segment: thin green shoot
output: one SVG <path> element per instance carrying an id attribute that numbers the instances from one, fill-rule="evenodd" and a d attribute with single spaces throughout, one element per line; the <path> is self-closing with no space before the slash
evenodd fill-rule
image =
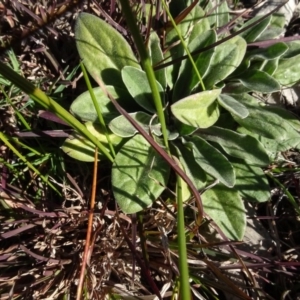
<path id="1" fill-rule="evenodd" d="M 83 63 L 81 61 L 80 64 L 83 74 L 84 78 L 90 94 L 92 100 L 97 113 L 98 119 L 101 126 L 101 128 L 104 132 L 105 135 L 111 152 L 114 158 L 116 155 L 116 154 L 112 143 L 109 136 L 108 132 L 107 127 L 103 118 L 103 117 L 100 106 L 99 105 L 96 98 L 92 87 L 86 70 Z"/>
<path id="2" fill-rule="evenodd" d="M 182 181 L 181 176 L 177 175 L 176 191 L 177 201 L 177 219 L 178 241 L 179 256 L 180 286 L 180 299 L 191 299 L 190 287 L 189 278 L 189 273 L 187 259 L 187 254 L 186 239 L 185 232 L 184 213 L 183 204 L 182 185 Z"/>
<path id="3" fill-rule="evenodd" d="M 203 82 L 202 77 L 198 70 L 196 65 L 188 48 L 177 26 L 171 14 L 165 1 L 166 0 L 162 0 L 162 3 L 165 10 L 176 32 L 184 48 L 191 63 L 193 67 L 194 71 L 198 78 L 202 89 L 204 91 L 206 90 Z"/>
<path id="4" fill-rule="evenodd" d="M 16 108 L 5 91 L 2 86 L 0 86 L 0 90 L 1 90 L 3 94 L 6 99 L 6 100 L 12 107 L 13 108 L 16 115 L 19 119 L 20 121 L 27 130 L 31 130 L 31 127 L 30 126 L 23 116 Z"/>
<path id="5" fill-rule="evenodd" d="M 134 41 L 140 56 L 141 64 L 147 76 L 149 84 L 151 89 L 154 102 L 159 121 L 161 125 L 161 128 L 163 136 L 164 144 L 167 152 L 170 156 L 170 152 L 168 140 L 168 134 L 164 112 L 162 102 L 158 88 L 156 80 L 154 71 L 152 66 L 151 61 L 139 30 L 137 23 L 136 18 L 132 11 L 128 0 L 120 0 L 122 8 L 123 13 L 127 22 L 127 24 L 133 37 Z"/>
<path id="6" fill-rule="evenodd" d="M 39 175 L 42 180 L 43 180 L 45 184 L 47 184 L 56 192 L 60 195 L 62 195 L 61 194 L 52 183 L 48 181 L 47 177 L 41 174 L 39 170 L 34 167 L 16 148 L 11 144 L 6 136 L 1 132 L 0 133 L 0 138 L 7 147 L 21 160 L 27 165 L 27 167 L 34 171 L 37 175 Z"/>
<path id="7" fill-rule="evenodd" d="M 4 64 L 5 63 L 0 62 L 0 73 L 18 87 L 31 97 L 32 101 L 33 100 L 43 107 L 50 111 L 54 113 L 63 120 L 98 147 L 101 152 L 113 163 L 114 159 L 108 151 L 96 137 L 86 129 L 86 127 L 60 105 L 55 101 L 48 96 L 41 90 L 37 88 L 30 82 L 18 74 L 9 67 Z"/>

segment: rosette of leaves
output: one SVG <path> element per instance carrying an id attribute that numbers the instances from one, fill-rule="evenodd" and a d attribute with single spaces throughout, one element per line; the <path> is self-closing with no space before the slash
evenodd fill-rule
<path id="1" fill-rule="evenodd" d="M 248 49 L 246 43 L 256 41 L 266 33 L 271 34 L 275 21 L 271 16 L 255 24 L 249 29 L 222 42 L 230 33 L 218 34 L 215 28 L 225 26 L 229 19 L 228 9 L 225 0 L 220 7 L 222 13 L 206 18 L 204 10 L 197 4 L 177 26 L 193 57 L 198 73 L 201 74 L 202 82 L 189 59 L 175 60 L 186 55 L 185 51 L 174 28 L 168 29 L 165 39 L 165 45 L 161 44 L 156 32 L 151 32 L 147 45 L 156 76 L 157 84 L 165 110 L 171 154 L 176 157 L 181 167 L 201 194 L 204 210 L 217 224 L 230 239 L 242 239 L 246 224 L 246 218 L 243 200 L 261 202 L 268 200 L 270 196 L 269 185 L 263 170 L 274 158 L 277 152 L 293 147 L 298 147 L 300 123 L 294 115 L 280 108 L 266 105 L 254 97 L 253 93 L 267 94 L 280 90 L 283 86 L 292 84 L 300 79 L 299 68 L 286 67 L 297 63 L 300 47 L 294 43 L 278 43 L 264 48 Z M 102 80 L 111 95 L 129 112 L 131 117 L 163 148 L 161 127 L 157 118 L 150 87 L 146 75 L 126 40 L 114 29 L 104 21 L 90 14 L 83 13 L 77 18 L 75 34 L 78 51 L 90 75 L 97 81 Z M 94 92 L 105 119 L 113 135 L 123 139 L 112 167 L 112 186 L 115 198 L 124 213 L 134 213 L 150 206 L 162 193 L 169 184 L 170 176 L 170 167 L 123 115 L 119 115 L 115 108 L 100 88 L 95 88 Z M 97 115 L 89 93 L 84 93 L 75 100 L 71 107 L 71 112 L 84 121 L 97 122 Z M 191 194 L 187 185 L 183 182 L 184 199 L 188 200 Z M 82 152 L 69 141 L 65 151 Z M 163 60 L 176 62 L 164 68 L 156 67 Z M 73 137 L 73 143 L 80 141 L 81 147 L 85 147 L 82 137 Z M 92 161 L 93 159 L 92 145 L 86 145 Z M 206 189 L 212 183 L 216 184 L 212 188 Z"/>

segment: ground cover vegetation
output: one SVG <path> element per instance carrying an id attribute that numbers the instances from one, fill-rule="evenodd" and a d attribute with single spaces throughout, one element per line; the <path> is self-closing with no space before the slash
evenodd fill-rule
<path id="1" fill-rule="evenodd" d="M 26 42 L 21 42 L 7 29 L 17 27 L 16 20 L 3 4 L 6 21 L 2 25 L 2 45 L 3 59 L 0 65 L 2 126 L 0 136 L 2 142 L 1 167 L 1 253 L 0 290 L 2 299 L 63 299 L 67 297 L 90 299 L 146 299 L 177 298 L 222 299 L 234 296 L 241 299 L 254 299 L 295 297 L 300 289 L 297 284 L 299 211 L 298 153 L 300 124 L 296 110 L 268 104 L 269 96 L 298 83 L 300 79 L 299 57 L 300 44 L 297 39 L 288 41 L 281 37 L 285 24 L 285 17 L 273 11 L 263 16 L 251 17 L 238 2 L 214 1 L 179 1 L 133 4 L 123 0 L 118 3 L 81 2 L 22 4 L 17 1 L 9 8 L 19 12 L 19 17 L 30 16 L 36 21 L 18 33 Z M 265 227 L 261 245 L 249 236 L 249 229 L 253 218 Z M 43 54 L 37 62 L 34 52 Z M 70 35 L 70 22 L 75 34 Z M 245 249 L 247 238 L 251 242 Z"/>

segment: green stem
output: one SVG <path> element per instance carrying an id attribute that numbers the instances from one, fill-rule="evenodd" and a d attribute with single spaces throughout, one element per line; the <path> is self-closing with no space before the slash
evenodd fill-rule
<path id="1" fill-rule="evenodd" d="M 162 3 L 167 14 L 182 44 L 192 65 L 194 70 L 199 80 L 199 82 L 203 91 L 205 91 L 206 90 L 200 73 L 199 72 L 190 52 L 187 47 L 185 42 L 170 12 L 167 5 L 166 6 L 165 0 L 162 0 Z"/>
<path id="2" fill-rule="evenodd" d="M 129 0 L 120 0 L 121 6 L 122 6 L 122 10 L 127 22 L 127 24 L 134 39 L 135 44 L 139 53 L 141 64 L 147 76 L 150 87 L 152 91 L 153 98 L 157 113 L 159 121 L 161 125 L 162 132 L 165 146 L 168 154 L 170 153 L 168 142 L 168 137 L 166 124 L 164 112 L 162 103 L 155 76 L 154 71 L 152 67 L 151 61 L 145 46 L 137 24 L 137 21 L 134 14 L 133 14 L 129 4 Z"/>
<path id="3" fill-rule="evenodd" d="M 92 87 L 86 70 L 83 63 L 81 61 L 80 64 L 83 74 L 84 78 L 86 83 L 92 100 L 98 116 L 99 122 L 101 125 L 101 129 L 103 129 L 105 135 L 109 146 L 110 150 L 114 157 L 116 156 L 113 145 L 112 145 L 108 132 L 100 107 L 97 101 Z"/>
<path id="4" fill-rule="evenodd" d="M 185 234 L 184 211 L 183 207 L 182 188 L 182 184 L 181 186 L 182 181 L 181 177 L 177 175 L 176 195 L 177 197 L 177 219 L 178 241 L 179 256 L 180 286 L 180 299 L 191 299 L 189 279 L 189 274 L 187 261 L 187 257 L 186 238 Z"/>
<path id="5" fill-rule="evenodd" d="M 47 184 L 55 191 L 60 195 L 62 194 L 55 188 L 55 187 L 52 183 L 48 181 L 48 179 L 39 172 L 39 170 L 34 167 L 19 151 L 10 143 L 5 135 L 1 132 L 0 133 L 0 140 L 2 140 L 5 145 L 21 160 L 32 170 L 41 177 L 42 180 Z"/>
<path id="6" fill-rule="evenodd" d="M 112 162 L 115 161 L 111 155 L 103 145 L 87 130 L 85 126 L 81 123 L 66 110 L 42 91 L 34 86 L 33 84 L 18 74 L 9 67 L 4 64 L 5 63 L 0 62 L 0 73 L 27 94 L 36 102 L 45 108 L 55 113 L 59 117 L 66 122 L 94 144 L 96 145 L 101 152 Z"/>

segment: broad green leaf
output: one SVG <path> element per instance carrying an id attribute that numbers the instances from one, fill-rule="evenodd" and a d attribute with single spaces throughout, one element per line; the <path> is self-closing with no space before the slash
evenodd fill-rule
<path id="1" fill-rule="evenodd" d="M 136 213 L 148 207 L 158 198 L 165 188 L 167 184 L 169 175 L 170 167 L 165 161 L 150 145 L 141 135 L 136 135 L 123 146 L 116 156 L 112 170 L 112 188 L 116 201 L 124 213 Z"/>
<path id="2" fill-rule="evenodd" d="M 66 154 L 75 159 L 81 161 L 90 162 L 94 162 L 95 145 L 88 140 L 81 136 L 77 134 L 73 134 L 68 137 L 64 142 L 61 147 L 61 148 Z"/>
<path id="3" fill-rule="evenodd" d="M 95 145 L 83 137 L 75 133 L 74 133 L 66 139 L 61 147 L 62 150 L 71 157 L 78 160 L 88 162 L 94 162 L 94 157 Z M 91 122 L 87 122 L 85 125 L 90 132 L 106 147 L 107 151 L 111 152 L 110 151 L 107 139 L 105 134 L 101 131 L 100 126 Z M 115 152 L 119 150 L 122 144 L 123 140 L 122 138 L 110 132 L 108 132 L 110 141 L 115 149 Z M 106 159 L 100 152 L 98 155 L 99 159 Z"/>
<path id="4" fill-rule="evenodd" d="M 99 120 L 97 113 L 90 95 L 89 91 L 86 91 L 76 98 L 73 102 L 70 108 L 71 113 L 82 120 L 87 121 L 98 122 Z M 108 122 L 120 114 L 116 109 L 110 100 L 102 90 L 99 86 L 93 89 L 93 91 L 97 102 L 100 108 L 102 114 L 105 121 Z M 135 109 L 132 106 L 133 101 L 131 97 L 125 89 L 115 87 L 111 86 L 106 86 L 107 91 L 122 107 L 126 108 L 130 108 L 129 104 L 131 104 L 131 109 Z"/>
<path id="5" fill-rule="evenodd" d="M 185 124 L 189 125 L 193 127 L 206 128 L 213 125 L 217 120 L 219 116 L 219 111 L 218 104 L 216 99 L 220 94 L 221 90 L 217 89 L 216 90 L 206 91 L 201 92 L 197 93 L 178 101 L 171 106 L 171 110 L 175 117 L 180 121 Z"/>
<path id="6" fill-rule="evenodd" d="M 243 95 L 243 97 L 239 97 L 239 100 L 249 109 L 249 115 L 246 119 L 242 119 L 233 115 L 233 117 L 236 121 L 238 123 L 249 131 L 265 137 L 270 139 L 274 139 L 278 142 L 293 138 L 299 137 L 299 135 L 289 123 L 282 118 L 277 114 L 268 109 L 268 107 L 261 104 L 261 105 L 250 96 L 248 95 Z"/>
<path id="7" fill-rule="evenodd" d="M 194 87 L 199 84 L 199 80 L 195 72 L 189 59 L 187 59 L 182 62 L 179 72 L 179 76 L 175 84 L 173 94 L 173 103 L 180 99 L 189 95 Z M 210 45 L 216 41 L 216 35 L 215 31 L 210 30 L 203 33 L 197 37 L 189 44 L 188 48 L 191 53 L 197 50 L 201 49 Z M 193 56 L 194 61 L 200 75 L 203 77 L 207 70 L 209 66 L 211 58 L 214 52 L 214 48 L 206 51 L 199 54 Z"/>
<path id="8" fill-rule="evenodd" d="M 241 118 L 246 118 L 249 114 L 249 112 L 247 108 L 241 103 L 231 96 L 230 96 L 226 94 L 221 94 L 218 98 L 218 103 L 224 108 L 228 111 L 237 116 Z"/>
<path id="9" fill-rule="evenodd" d="M 258 37 L 259 38 L 255 41 L 263 41 L 277 39 L 281 36 L 283 36 L 286 30 L 283 28 L 276 27 L 270 26 Z"/>
<path id="10" fill-rule="evenodd" d="M 234 71 L 240 64 L 245 54 L 247 45 L 244 39 L 238 36 L 237 36 L 217 46 L 213 55 L 208 72 L 204 78 L 204 84 L 207 89 L 211 88 L 217 83 L 224 79 Z"/>
<path id="11" fill-rule="evenodd" d="M 257 24 L 252 27 L 241 33 L 240 34 L 248 43 L 253 42 L 264 32 L 271 21 L 272 16 L 270 16 L 262 20 Z M 255 16 L 245 23 L 239 30 L 245 28 L 245 27 L 250 25 L 259 20 L 263 17 L 261 16 Z"/>
<path id="12" fill-rule="evenodd" d="M 136 68 L 140 68 L 139 64 L 130 46 L 120 33 L 116 31 L 113 27 L 97 17 L 86 13 L 81 13 L 77 19 L 75 26 L 75 35 L 76 43 L 79 54 L 92 77 L 97 80 L 99 77 L 107 85 L 123 87 L 123 85 L 120 72 L 124 66 L 132 66 Z"/>
<path id="13" fill-rule="evenodd" d="M 243 161 L 238 162 L 232 162 L 236 173 L 236 181 L 235 188 L 245 200 L 253 201 L 258 202 L 265 202 L 269 200 L 271 195 L 270 194 L 270 187 L 266 176 L 261 168 L 247 164 Z"/>
<path id="14" fill-rule="evenodd" d="M 298 116 L 290 111 L 281 107 L 277 106 L 273 106 L 269 105 L 271 106 L 266 106 L 266 109 L 269 111 L 274 113 L 278 115 L 290 124 L 295 130 L 300 132 L 300 121 Z"/>
<path id="15" fill-rule="evenodd" d="M 300 79 L 300 54 L 291 58 L 285 59 L 280 59 L 279 62 L 277 69 L 273 76 L 280 84 L 286 87 L 291 86 L 297 83 Z"/>
<path id="16" fill-rule="evenodd" d="M 121 115 L 110 122 L 108 126 L 113 133 L 119 136 L 124 138 L 129 137 L 131 137 L 137 133 L 138 131 L 126 118 L 125 116 Z M 159 136 L 161 135 L 160 125 L 157 119 L 143 112 L 137 112 L 135 113 L 130 113 L 129 115 L 148 133 L 150 131 L 156 135 Z"/>
<path id="17" fill-rule="evenodd" d="M 240 75 L 238 79 L 244 86 L 252 91 L 255 91 L 263 93 L 271 93 L 280 90 L 280 86 L 278 82 L 271 76 L 264 72 L 259 70 L 249 70 Z"/>
<path id="18" fill-rule="evenodd" d="M 209 21 L 212 27 L 219 28 L 229 23 L 229 11 L 228 6 L 226 1 L 218 0 L 215 1 L 207 1 L 205 4 L 206 17 Z"/>
<path id="19" fill-rule="evenodd" d="M 260 48 L 252 50 L 248 50 L 245 57 L 240 65 L 232 75 L 230 75 L 229 79 L 239 79 L 240 76 L 243 76 L 244 72 L 248 70 L 251 64 L 251 70 L 259 70 L 264 71 L 270 75 L 272 75 L 277 67 L 279 58 L 285 54 L 289 47 L 284 43 L 280 42 L 282 43 L 277 43 L 266 48 Z"/>
<path id="20" fill-rule="evenodd" d="M 177 26 L 178 29 L 186 44 L 188 45 L 191 40 L 200 35 L 205 31 L 210 30 L 209 24 L 207 18 L 203 17 L 203 11 L 200 7 L 196 5 L 189 13 Z M 166 63 L 172 60 L 176 60 L 184 55 L 184 48 L 179 38 L 175 29 L 171 28 L 168 32 L 167 30 L 166 40 L 164 45 L 164 49 L 168 49 L 164 54 L 165 61 Z M 174 84 L 176 81 L 181 63 L 182 62 L 176 62 L 166 68 L 167 83 L 170 89 L 172 89 Z M 192 1 L 176 1 L 173 7 L 173 2 L 170 3 L 170 9 L 172 13 L 172 8 L 177 13 L 171 15 L 175 17 L 180 13 L 179 8 L 180 7 L 188 8 L 189 4 L 188 3 L 192 4 Z"/>
<path id="21" fill-rule="evenodd" d="M 216 22 L 215 26 L 218 28 L 222 28 L 221 27 L 228 24 L 230 20 L 229 11 L 229 9 L 226 1 L 219 0 L 215 1 L 217 2 L 215 6 L 215 11 L 212 13 L 216 13 Z"/>
<path id="22" fill-rule="evenodd" d="M 205 172 L 201 168 L 195 161 L 192 150 L 185 146 L 181 144 L 173 144 L 174 149 L 175 148 L 177 156 L 186 174 L 192 182 L 197 189 L 197 190 L 201 190 L 205 186 L 206 182 L 206 176 Z"/>
<path id="23" fill-rule="evenodd" d="M 153 99 L 151 88 L 148 81 L 146 73 L 142 70 L 132 67 L 128 66 L 123 68 L 121 72 L 123 81 L 128 91 L 137 103 L 143 108 L 150 112 L 155 113 L 156 111 Z M 164 104 L 164 95 L 162 86 L 157 82 L 156 82 Z"/>
<path id="24" fill-rule="evenodd" d="M 292 58 L 299 55 L 300 53 L 300 42 L 299 40 L 295 40 L 295 41 L 286 42 L 287 47 L 288 45 L 288 49 L 285 53 L 282 58 L 287 59 Z"/>
<path id="25" fill-rule="evenodd" d="M 175 29 L 172 27 L 168 33 L 167 32 L 165 44 L 165 49 L 170 49 L 165 52 L 164 56 L 166 60 L 165 62 L 169 62 L 170 60 L 174 60 L 183 56 L 184 54 L 184 48 L 182 45 Z M 195 7 L 177 26 L 178 30 L 185 41 L 188 43 L 189 35 L 194 25 L 194 21 Z M 180 66 L 180 62 L 174 63 L 166 68 L 167 83 L 170 89 L 172 89 L 175 82 L 178 76 Z M 176 1 L 176 6 L 178 6 L 180 2 Z M 172 2 L 170 5 L 172 6 Z M 176 16 L 176 14 L 172 16 Z"/>
<path id="26" fill-rule="evenodd" d="M 250 135 L 255 138 L 262 144 L 269 156 L 271 160 L 274 160 L 279 152 L 283 152 L 293 148 L 299 149 L 300 145 L 299 146 L 300 140 L 300 135 L 296 133 L 293 129 L 291 129 L 292 133 L 292 135 L 296 135 L 295 136 L 290 138 L 288 137 L 282 140 L 278 140 L 265 137 L 254 133 L 255 132 L 250 132 L 250 131 L 243 127 L 238 127 L 238 132 Z"/>
<path id="27" fill-rule="evenodd" d="M 220 228 L 227 237 L 233 240 L 242 240 L 245 232 L 246 226 L 246 214 L 243 202 L 237 191 L 233 189 L 230 189 L 219 184 L 201 195 L 202 200 L 205 213 L 209 215 Z"/>
<path id="28" fill-rule="evenodd" d="M 272 14 L 272 17 L 270 25 L 274 27 L 280 28 L 284 28 L 285 26 L 286 19 L 284 15 L 285 14 L 280 14 L 280 13 L 278 14 L 274 13 L 276 14 Z"/>
<path id="29" fill-rule="evenodd" d="M 263 61 L 268 60 L 272 60 L 278 58 L 279 58 L 287 52 L 289 48 L 286 44 L 282 42 L 277 43 L 265 48 L 260 48 L 250 51 L 248 55 L 246 55 L 246 59 L 249 60 L 261 60 Z"/>
<path id="30" fill-rule="evenodd" d="M 189 38 L 188 44 L 190 44 L 193 40 L 194 39 L 200 36 L 205 32 L 209 30 L 210 30 L 210 25 L 208 20 L 206 16 L 205 17 L 205 13 L 201 7 L 197 5 L 194 9 L 194 15 L 193 22 L 194 22 L 192 30 L 190 35 Z"/>
<path id="31" fill-rule="evenodd" d="M 160 40 L 156 32 L 154 31 L 150 34 L 148 50 L 149 48 L 149 54 L 151 58 L 152 66 L 154 66 L 158 63 L 162 61 L 164 59 L 162 50 L 161 49 L 160 44 Z M 166 76 L 166 72 L 165 68 L 164 68 L 156 71 L 155 70 L 155 75 L 157 80 L 161 85 L 163 89 L 165 89 L 167 85 Z"/>
<path id="32" fill-rule="evenodd" d="M 238 127 L 237 130 L 240 133 L 249 135 L 255 138 L 262 144 L 268 155 L 271 161 L 272 161 L 276 158 L 277 154 L 280 150 L 280 147 L 278 143 L 275 139 L 270 139 L 254 133 L 255 132 L 250 131 L 243 127 Z"/>
<path id="33" fill-rule="evenodd" d="M 262 70 L 272 76 L 276 71 L 278 67 L 279 61 L 279 59 L 272 59 L 274 60 L 270 60 L 265 63 Z"/>
<path id="34" fill-rule="evenodd" d="M 192 148 L 195 160 L 204 171 L 213 177 L 219 180 L 220 182 L 229 187 L 233 187 L 235 183 L 235 175 L 234 170 L 231 164 L 225 156 L 219 151 L 208 143 L 203 139 L 197 136 L 191 137 L 185 137 L 188 142 L 188 146 Z"/>
<path id="35" fill-rule="evenodd" d="M 270 163 L 269 158 L 262 144 L 256 139 L 251 136 L 243 134 L 240 134 L 230 130 L 217 127 L 213 126 L 209 128 L 199 131 L 199 133 L 205 140 L 218 143 L 223 149 L 226 153 L 234 157 L 244 159 L 248 162 L 254 165 L 259 166 L 266 166 Z"/>

